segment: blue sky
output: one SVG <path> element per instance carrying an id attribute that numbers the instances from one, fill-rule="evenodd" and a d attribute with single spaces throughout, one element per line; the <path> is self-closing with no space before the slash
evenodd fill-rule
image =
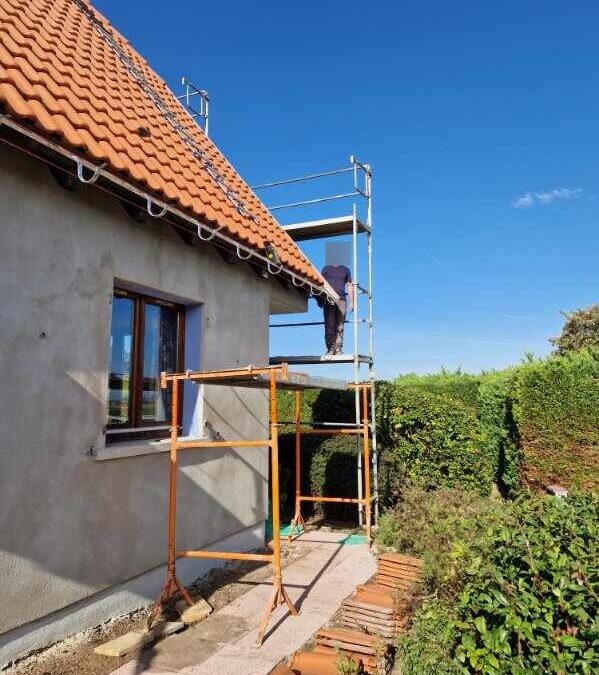
<path id="1" fill-rule="evenodd" d="M 475 1 L 330 2 L 218 1 L 95 0 L 95 4 L 118 27 L 176 91 L 183 73 L 212 96 L 211 136 L 250 184 L 341 166 L 352 152 L 374 168 L 375 275 L 377 375 L 387 377 L 403 371 L 431 372 L 442 366 L 475 371 L 516 363 L 527 350 L 542 356 L 551 349 L 546 339 L 560 331 L 560 311 L 596 302 L 599 276 L 599 68 L 599 5 L 595 2 L 485 2 Z M 322 343 L 318 328 L 273 332 L 273 352 L 319 352 Z M 324 259 L 324 243 L 306 249 L 318 265 Z M 297 213 L 285 215 L 284 223 L 303 218 Z"/>

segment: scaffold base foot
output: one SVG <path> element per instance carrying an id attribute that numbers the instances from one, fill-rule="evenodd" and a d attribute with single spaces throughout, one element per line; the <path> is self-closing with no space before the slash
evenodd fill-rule
<path id="1" fill-rule="evenodd" d="M 261 646 L 264 638 L 264 635 L 268 621 L 273 611 L 282 604 L 286 604 L 291 615 L 298 615 L 298 612 L 288 595 L 283 585 L 282 578 L 274 578 L 273 587 L 273 591 L 268 602 L 267 606 L 258 630 L 257 647 Z"/>
<path id="2" fill-rule="evenodd" d="M 147 619 L 147 628 L 150 629 L 160 610 L 166 603 L 178 593 L 187 604 L 190 607 L 194 605 L 194 601 L 182 583 L 177 578 L 174 570 L 167 571 L 167 577 L 163 586 L 158 600 L 154 604 Z"/>
<path id="3" fill-rule="evenodd" d="M 304 520 L 299 507 L 296 507 L 295 514 L 290 526 L 288 537 L 288 541 L 291 542 L 302 534 L 306 531 L 306 524 Z"/>

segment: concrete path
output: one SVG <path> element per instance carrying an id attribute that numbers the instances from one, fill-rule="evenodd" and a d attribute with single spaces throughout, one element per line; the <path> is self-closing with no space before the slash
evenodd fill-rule
<path id="1" fill-rule="evenodd" d="M 375 573 L 375 562 L 366 544 L 343 545 L 346 535 L 336 533 L 308 532 L 291 545 L 308 547 L 309 553 L 283 570 L 284 585 L 300 613 L 298 617 L 290 616 L 282 606 L 272 614 L 262 647 L 256 647 L 257 630 L 272 588 L 271 583 L 259 583 L 247 593 L 212 615 L 203 622 L 180 634 L 171 636 L 144 651 L 139 660 L 134 660 L 113 671 L 113 675 L 208 675 L 266 675 L 276 664 L 299 648 L 312 637 L 316 630 L 328 622 L 338 609 L 343 599 L 352 593 L 356 586 L 368 580 Z"/>

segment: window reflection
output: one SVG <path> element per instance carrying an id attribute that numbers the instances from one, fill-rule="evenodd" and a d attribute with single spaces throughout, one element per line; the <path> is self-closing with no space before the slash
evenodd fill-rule
<path id="1" fill-rule="evenodd" d="M 170 419 L 170 389 L 160 389 L 160 375 L 162 371 L 175 372 L 177 364 L 178 342 L 178 313 L 174 308 L 147 303 L 145 307 L 144 327 L 143 368 L 142 421 L 164 421 Z"/>
<path id="2" fill-rule="evenodd" d="M 134 301 L 128 298 L 114 296 L 112 307 L 112 327 L 110 345 L 111 355 L 109 379 L 108 424 L 119 425 L 128 424 L 130 420 L 131 408 L 133 351 Z"/>

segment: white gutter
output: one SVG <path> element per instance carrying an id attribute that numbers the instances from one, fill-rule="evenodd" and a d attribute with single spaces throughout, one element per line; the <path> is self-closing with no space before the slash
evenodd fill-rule
<path id="1" fill-rule="evenodd" d="M 77 177 L 83 184 L 93 184 L 101 177 L 143 199 L 146 203 L 146 210 L 150 216 L 159 218 L 169 212 L 195 227 L 198 238 L 202 241 L 210 241 L 216 237 L 235 249 L 238 257 L 244 261 L 254 258 L 264 263 L 269 274 L 274 276 L 282 271 L 290 277 L 293 285 L 299 288 L 303 286 L 308 288 L 311 295 L 318 296 L 325 294 L 330 302 L 335 302 L 339 299 L 336 293 L 325 280 L 323 286 L 318 286 L 305 277 L 279 263 L 275 263 L 246 245 L 236 241 L 222 232 L 223 226 L 217 227 L 208 226 L 189 216 L 177 208 L 162 201 L 139 189 L 135 185 L 124 180 L 105 169 L 105 163 L 97 166 L 87 160 L 74 154 L 60 145 L 16 122 L 7 114 L 0 114 L 0 125 L 4 125 L 67 158 L 75 162 Z M 86 178 L 83 173 L 84 168 L 90 172 L 90 176 Z M 209 232 L 208 236 L 203 236 L 202 231 Z"/>

